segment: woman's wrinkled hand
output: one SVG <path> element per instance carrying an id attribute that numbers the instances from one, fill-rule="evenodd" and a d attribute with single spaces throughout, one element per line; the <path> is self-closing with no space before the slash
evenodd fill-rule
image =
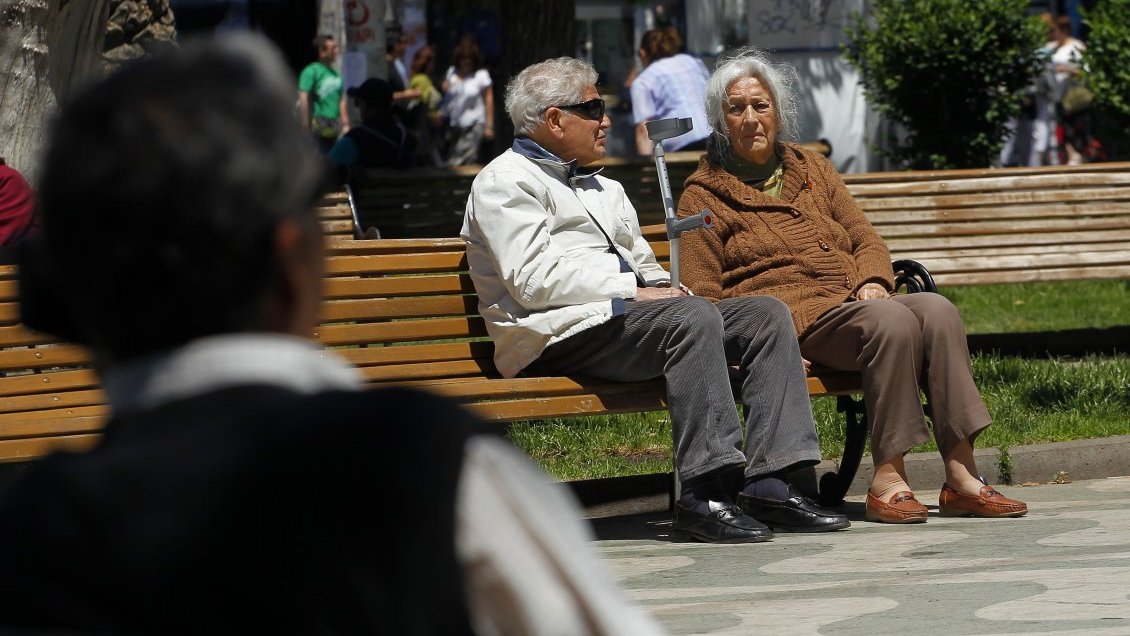
<path id="1" fill-rule="evenodd" d="M 857 299 L 862 300 L 890 298 L 890 295 L 884 287 L 876 283 L 867 283 L 860 288 L 856 294 Z"/>

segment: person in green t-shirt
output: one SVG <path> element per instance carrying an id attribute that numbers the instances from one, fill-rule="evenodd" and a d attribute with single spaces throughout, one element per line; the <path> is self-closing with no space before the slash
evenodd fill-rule
<path id="1" fill-rule="evenodd" d="M 304 129 L 313 136 L 323 152 L 328 152 L 340 134 L 347 132 L 349 128 L 349 119 L 341 75 L 332 66 L 339 52 L 339 46 L 331 35 L 319 35 L 312 42 L 319 59 L 305 67 L 299 75 L 298 85 L 300 114 Z"/>

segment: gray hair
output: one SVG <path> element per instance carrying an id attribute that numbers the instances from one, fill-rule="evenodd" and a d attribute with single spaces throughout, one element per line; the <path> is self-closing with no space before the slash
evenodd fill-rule
<path id="1" fill-rule="evenodd" d="M 589 62 L 569 57 L 558 57 L 534 64 L 524 69 L 507 84 L 505 96 L 505 107 L 517 134 L 530 135 L 542 122 L 545 109 L 574 104 L 580 100 L 586 88 L 595 85 L 598 74 Z"/>
<path id="2" fill-rule="evenodd" d="M 713 130 L 708 143 L 709 159 L 719 164 L 730 152 L 729 130 L 726 121 L 728 97 L 727 92 L 731 84 L 738 80 L 751 77 L 758 79 L 772 97 L 778 125 L 778 140 L 795 139 L 797 134 L 798 104 L 795 88 L 800 81 L 795 68 L 790 65 L 773 63 L 766 52 L 753 46 L 745 46 L 727 53 L 720 57 L 710 78 L 705 97 L 705 107 L 708 121 Z"/>

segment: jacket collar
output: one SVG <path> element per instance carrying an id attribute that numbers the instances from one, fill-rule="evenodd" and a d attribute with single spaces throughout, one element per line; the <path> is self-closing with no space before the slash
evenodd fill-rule
<path id="1" fill-rule="evenodd" d="M 736 177 L 708 159 L 708 154 L 704 154 L 697 169 L 687 180 L 687 185 L 699 185 L 732 205 L 749 205 L 755 203 L 760 206 L 787 207 L 795 201 L 803 190 L 810 188 L 808 159 L 799 147 L 790 143 L 779 143 L 777 152 L 781 158 L 783 168 L 781 195 L 780 199 L 776 199 L 742 182 Z"/>
<path id="2" fill-rule="evenodd" d="M 114 367 L 103 374 L 103 384 L 112 411 L 117 415 L 156 407 L 165 403 L 233 386 L 256 384 L 275 386 L 299 393 L 308 394 L 335 389 L 342 390 L 361 389 L 361 378 L 357 371 L 335 355 L 304 338 L 270 333 L 231 333 L 200 338 L 170 352 L 155 354 Z"/>
<path id="3" fill-rule="evenodd" d="M 530 138 L 523 136 L 517 136 L 512 145 L 512 150 L 542 167 L 547 173 L 567 184 L 572 185 L 579 180 L 593 176 L 601 172 L 603 168 L 580 167 L 576 160 L 565 162 Z"/>

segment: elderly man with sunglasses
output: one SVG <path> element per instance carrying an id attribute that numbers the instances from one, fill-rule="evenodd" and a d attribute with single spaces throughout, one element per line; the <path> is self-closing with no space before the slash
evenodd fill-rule
<path id="1" fill-rule="evenodd" d="M 717 305 L 670 286 L 670 278 L 642 237 L 635 211 L 620 184 L 585 166 L 603 158 L 610 123 L 595 87 L 596 72 L 587 62 L 559 57 L 527 67 L 506 86 L 506 109 L 518 133 L 512 147 L 486 166 L 474 180 L 461 234 L 467 244 L 469 268 L 480 300 L 480 310 L 495 345 L 495 365 L 503 376 L 581 374 L 624 382 L 665 377 L 674 438 L 675 468 L 683 486 L 675 511 L 674 534 L 710 542 L 759 542 L 771 539 L 775 530 L 818 532 L 848 527 L 846 516 L 822 509 L 791 491 L 784 477 L 794 469 L 815 464 L 820 458 L 800 354 L 787 308 L 774 298 L 762 297 L 722 300 Z M 736 365 L 742 378 L 741 396 L 747 418 L 745 440 L 730 386 L 728 365 Z"/>

